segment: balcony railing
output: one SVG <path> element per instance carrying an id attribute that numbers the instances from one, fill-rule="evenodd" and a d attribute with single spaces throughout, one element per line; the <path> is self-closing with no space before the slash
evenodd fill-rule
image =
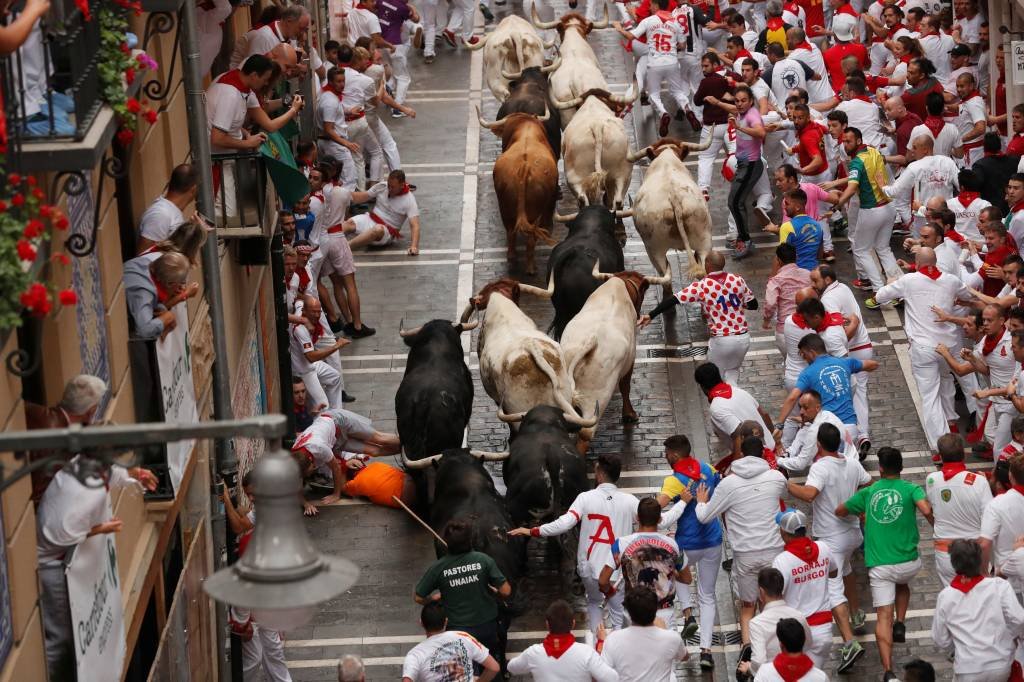
<path id="1" fill-rule="evenodd" d="M 251 152 L 223 153 L 213 153 L 215 196 L 215 215 L 211 217 L 220 238 L 262 237 L 268 235 L 268 216 L 273 216 L 273 195 L 267 192 L 268 175 L 265 158 L 257 151 Z"/>

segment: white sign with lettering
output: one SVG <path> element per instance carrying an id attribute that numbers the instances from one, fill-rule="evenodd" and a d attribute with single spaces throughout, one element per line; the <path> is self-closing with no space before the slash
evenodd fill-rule
<path id="1" fill-rule="evenodd" d="M 1011 45 L 1012 63 L 1012 83 L 1015 85 L 1024 85 L 1024 41 L 1012 41 Z"/>
<path id="2" fill-rule="evenodd" d="M 175 328 L 156 344 L 165 421 L 189 424 L 198 422 L 192 371 L 189 337 L 188 332 L 189 327 L 187 307 L 184 302 L 177 305 L 174 310 L 177 322 Z M 194 441 L 190 440 L 166 443 L 171 482 L 177 494 Z"/>

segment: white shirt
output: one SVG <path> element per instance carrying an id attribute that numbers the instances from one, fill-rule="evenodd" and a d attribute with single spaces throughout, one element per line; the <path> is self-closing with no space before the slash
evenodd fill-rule
<path id="1" fill-rule="evenodd" d="M 357 7 L 353 7 L 347 10 L 346 20 L 348 24 L 349 35 L 349 39 L 353 44 L 361 37 L 369 37 L 375 34 L 380 34 L 382 29 L 377 15 L 367 9 Z"/>
<path id="2" fill-rule="evenodd" d="M 347 139 L 347 123 L 345 119 L 345 111 L 340 97 L 331 89 L 320 91 L 317 103 L 315 121 L 319 136 L 326 136 L 325 123 L 333 124 L 335 133 L 341 137 Z"/>
<path id="3" fill-rule="evenodd" d="M 311 244 L 317 245 L 330 236 L 337 236 L 344 239 L 343 234 L 329 235 L 327 230 L 344 222 L 352 197 L 352 193 L 341 185 L 328 184 L 323 187 L 324 199 L 324 204 L 322 208 L 317 214 L 309 236 L 309 240 Z"/>
<path id="4" fill-rule="evenodd" d="M 963 17 L 965 18 L 954 19 L 953 28 L 960 27 L 961 37 L 962 42 L 969 44 L 978 44 L 980 41 L 980 30 L 982 23 L 986 20 L 980 11 L 972 18 Z M 982 62 L 987 66 L 988 62 Z"/>
<path id="5" fill-rule="evenodd" d="M 825 423 L 831 424 L 837 427 L 841 436 L 841 441 L 839 453 L 845 457 L 856 456 L 852 438 L 846 425 L 832 412 L 821 409 L 812 422 L 802 424 L 793 441 L 783 456 L 777 459 L 777 465 L 791 472 L 803 471 L 811 466 L 818 450 L 817 437 L 819 427 Z"/>
<path id="6" fill-rule="evenodd" d="M 933 197 L 938 196 L 945 200 L 959 192 L 958 178 L 959 168 L 950 156 L 940 156 L 936 154 L 911 162 L 893 184 L 884 186 L 882 191 L 892 198 L 909 198 L 910 190 L 914 191 L 914 200 L 923 205 Z"/>
<path id="7" fill-rule="evenodd" d="M 652 14 L 638 23 L 632 31 L 633 37 L 640 38 L 646 35 L 648 48 L 647 57 L 649 66 L 674 66 L 678 63 L 677 46 L 681 45 L 685 46 L 685 37 L 682 33 L 680 25 L 675 20 L 664 21 L 656 14 Z"/>
<path id="8" fill-rule="evenodd" d="M 856 316 L 860 321 L 852 338 L 848 339 L 847 344 L 849 350 L 859 349 L 871 344 L 868 328 L 861 308 L 851 289 L 846 284 L 836 281 L 829 285 L 820 295 L 820 299 L 827 311 L 838 312 L 848 319 Z"/>
<path id="9" fill-rule="evenodd" d="M 729 439 L 743 421 L 751 420 L 760 424 L 764 433 L 764 444 L 766 448 L 774 449 L 775 442 L 769 430 L 760 415 L 758 402 L 750 393 L 743 389 L 735 386 L 731 386 L 732 393 L 731 397 L 716 397 L 711 400 L 709 407 L 709 411 L 712 423 L 717 431 Z"/>
<path id="10" fill-rule="evenodd" d="M 1011 217 L 1008 229 L 1009 234 L 1011 234 L 1019 245 L 1024 241 L 1024 210 L 1019 210 L 1014 213 L 1011 213 Z"/>
<path id="11" fill-rule="evenodd" d="M 770 85 L 777 101 L 784 102 L 792 89 L 799 88 L 807 89 L 808 84 L 804 68 L 797 60 L 790 58 L 785 58 L 774 63 L 772 67 Z"/>
<path id="12" fill-rule="evenodd" d="M 786 318 L 784 322 L 783 334 L 786 347 L 785 374 L 785 386 L 790 389 L 795 383 L 801 371 L 807 367 L 807 363 L 801 357 L 798 350 L 798 345 L 802 337 L 815 333 L 815 329 L 798 325 L 794 320 L 795 313 Z M 831 355 L 841 357 L 848 354 L 848 343 L 844 327 L 835 325 L 827 327 L 820 335 L 825 343 L 827 352 Z"/>
<path id="13" fill-rule="evenodd" d="M 259 102 L 256 96 L 251 90 L 244 92 L 233 85 L 221 81 L 229 74 L 238 73 L 233 71 L 229 71 L 215 79 L 206 92 L 208 131 L 216 128 L 236 139 L 242 139 L 242 129 L 248 109 L 260 107 Z M 236 150 L 212 146 L 211 151 L 216 152 L 231 152 Z"/>
<path id="14" fill-rule="evenodd" d="M 576 642 L 557 658 L 549 656 L 545 650 L 543 644 L 532 644 L 518 656 L 508 661 L 508 670 L 513 675 L 532 676 L 533 682 L 590 682 L 594 679 L 598 682 L 616 682 L 620 679 L 618 673 L 591 647 L 585 644 Z"/>
<path id="15" fill-rule="evenodd" d="M 974 352 L 984 360 L 989 369 L 988 386 L 992 388 L 1007 387 L 1017 373 L 1017 364 L 1012 353 L 1011 342 L 1011 332 L 1005 328 L 992 351 L 987 355 L 983 354 L 984 337 L 975 344 Z M 993 404 L 1007 406 L 1011 404 L 1009 399 L 1004 396 L 995 395 L 988 398 Z"/>
<path id="16" fill-rule="evenodd" d="M 719 516 L 724 516 L 733 552 L 751 552 L 781 550 L 783 544 L 775 519 L 780 499 L 787 493 L 786 479 L 780 471 L 770 469 L 766 460 L 755 457 L 742 457 L 732 462 L 730 475 L 722 479 L 707 503 L 698 502 L 694 508 L 698 522 L 705 523 Z"/>
<path id="17" fill-rule="evenodd" d="M 418 205 L 412 191 L 393 197 L 388 195 L 387 182 L 379 182 L 368 190 L 371 198 L 375 199 L 375 204 L 372 212 L 389 225 L 399 230 L 407 220 L 419 215 Z"/>
<path id="18" fill-rule="evenodd" d="M 858 99 L 850 99 L 840 102 L 834 109 L 845 112 L 848 118 L 848 127 L 855 127 L 861 131 L 864 143 L 877 148 L 884 146 L 887 138 L 882 129 L 879 108 L 875 103 Z"/>
<path id="19" fill-rule="evenodd" d="M 140 235 L 154 243 L 168 239 L 185 220 L 182 212 L 175 204 L 161 195 L 147 208 L 140 218 Z"/>
<path id="20" fill-rule="evenodd" d="M 814 104 L 826 101 L 834 97 L 834 92 L 832 88 L 820 49 L 811 44 L 811 50 L 804 48 L 793 49 L 788 54 L 789 58 L 806 64 L 816 73 L 821 74 L 822 78 L 818 80 L 807 81 L 806 86 L 810 103 Z"/>
<path id="21" fill-rule="evenodd" d="M 987 478 L 983 475 L 969 471 L 959 472 L 947 481 L 940 470 L 927 475 L 925 487 L 927 498 L 932 507 L 934 518 L 934 537 L 942 540 L 967 539 L 977 539 L 980 534 L 983 514 L 986 507 L 993 499 Z"/>
<path id="22" fill-rule="evenodd" d="M 947 239 L 934 248 L 936 256 L 937 264 L 938 269 L 942 272 L 955 276 L 963 281 L 963 270 L 959 258 L 959 254 L 961 250 L 958 245 L 952 245 Z"/>
<path id="23" fill-rule="evenodd" d="M 292 371 L 297 375 L 304 375 L 314 371 L 313 364 L 306 358 L 306 353 L 311 352 L 315 349 L 314 341 L 308 329 L 303 324 L 291 324 L 289 349 L 291 356 Z"/>
<path id="24" fill-rule="evenodd" d="M 912 272 L 904 275 L 891 284 L 882 287 L 876 294 L 876 301 L 883 304 L 898 298 L 904 299 L 905 307 L 905 331 L 910 342 L 924 347 L 935 348 L 940 342 L 948 347 L 955 347 L 960 340 L 959 329 L 954 323 L 938 322 L 931 307 L 938 306 L 947 313 L 951 313 L 956 299 L 970 300 L 970 293 L 960 280 L 952 275 L 943 273 L 935 280 L 919 272 Z"/>
<path id="25" fill-rule="evenodd" d="M 611 632 L 605 641 L 601 656 L 618 673 L 620 682 L 674 682 L 675 678 L 673 670 L 675 661 L 684 659 L 688 656 L 685 642 L 675 630 L 666 630 L 652 625 L 644 627 L 632 626 Z"/>
<path id="26" fill-rule="evenodd" d="M 824 542 L 815 542 L 818 552 L 817 559 L 807 562 L 787 550 L 782 551 L 772 562 L 772 566 L 780 571 L 784 579 L 783 595 L 787 604 L 801 612 L 805 617 L 810 618 L 816 614 L 828 613 L 831 625 L 831 615 L 829 589 L 829 573 L 836 567 L 829 547 Z"/>
<path id="27" fill-rule="evenodd" d="M 956 231 L 967 239 L 977 242 L 983 242 L 983 238 L 978 227 L 978 219 L 980 212 L 992 204 L 979 196 L 965 207 L 959 198 L 955 197 L 948 199 L 947 204 L 948 208 L 956 214 Z"/>
<path id="28" fill-rule="evenodd" d="M 833 538 L 849 532 L 860 532 L 859 520 L 855 516 L 837 517 L 834 510 L 851 497 L 861 487 L 871 482 L 871 477 L 856 457 L 838 457 L 826 456 L 820 458 L 811 465 L 805 484 L 820 491 L 812 503 L 812 533 L 817 538 Z"/>
<path id="29" fill-rule="evenodd" d="M 811 642 L 811 634 L 804 615 L 798 610 L 790 606 L 782 599 L 766 602 L 760 613 L 751 619 L 748 628 L 752 653 L 751 662 L 751 670 L 755 673 L 766 664 L 770 667 L 771 662 L 781 651 L 776 634 L 777 623 L 784 618 L 791 618 L 800 622 L 805 631 L 805 638 L 807 642 Z"/>
<path id="30" fill-rule="evenodd" d="M 947 121 L 944 125 L 937 138 L 928 127 L 923 124 L 914 127 L 911 131 L 910 140 L 911 142 L 918 137 L 925 136 L 930 137 L 934 140 L 933 149 L 933 156 L 937 156 L 948 157 L 954 149 L 962 146 L 962 142 L 960 132 L 956 125 Z"/>
<path id="31" fill-rule="evenodd" d="M 918 39 L 925 56 L 929 59 L 936 68 L 935 77 L 941 82 L 948 78 L 951 69 L 950 64 L 949 52 L 955 46 L 955 42 L 951 36 L 933 33 Z"/>
<path id="32" fill-rule="evenodd" d="M 971 132 L 977 122 L 987 122 L 988 110 L 984 97 L 979 95 L 970 98 L 961 102 L 958 112 L 957 123 L 958 130 L 962 138 Z M 979 146 L 983 145 L 984 132 L 981 136 L 977 136 L 967 143 L 973 146 Z"/>
<path id="33" fill-rule="evenodd" d="M 213 0 L 213 8 L 205 9 L 201 6 L 197 6 L 196 23 L 199 34 L 200 56 L 200 71 L 203 76 L 209 74 L 212 64 L 220 50 L 223 40 L 223 23 L 231 15 L 233 8 L 229 0 Z"/>
<path id="34" fill-rule="evenodd" d="M 992 541 L 992 563 L 997 566 L 1001 565 L 1013 552 L 1016 538 L 1024 534 L 1024 496 L 1012 489 L 1005 493 L 997 496 L 986 506 L 982 516 L 981 529 L 979 537 Z"/>
<path id="35" fill-rule="evenodd" d="M 26 39 L 17 50 L 21 69 L 21 82 L 24 88 L 21 96 L 24 117 L 28 118 L 40 112 L 42 106 L 46 101 L 46 86 L 48 73 L 53 71 L 52 63 L 48 64 L 41 26 L 41 18 L 33 24 Z M 12 13 L 12 19 L 16 18 L 19 13 Z M 50 126 L 47 120 L 46 125 Z"/>
<path id="36" fill-rule="evenodd" d="M 581 578 L 598 579 L 605 565 L 613 565 L 611 546 L 615 539 L 633 532 L 639 500 L 635 496 L 620 491 L 613 483 L 602 483 L 592 490 L 579 494 L 566 513 L 555 520 L 534 529 L 534 533 L 542 537 L 548 537 L 562 534 L 579 524 L 580 528 L 578 547 L 578 572 Z"/>
<path id="37" fill-rule="evenodd" d="M 349 67 L 345 67 L 345 84 L 343 92 L 343 99 L 346 105 L 346 109 L 351 110 L 357 107 L 369 108 L 368 101 L 373 97 L 375 90 L 375 84 L 372 78 Z"/>
<path id="38" fill-rule="evenodd" d="M 956 87 L 956 82 L 960 75 L 967 73 L 972 74 L 975 78 L 977 84 L 978 76 L 977 71 L 973 66 L 967 65 L 956 69 L 952 69 L 944 81 L 943 79 L 941 83 L 945 91 L 953 95 L 958 95 Z"/>
<path id="39" fill-rule="evenodd" d="M 257 54 L 264 55 L 270 52 L 279 44 L 287 41 L 280 33 L 278 20 L 257 29 L 253 29 L 245 33 L 235 44 L 229 64 L 232 69 L 238 68 L 251 56 Z"/>
<path id="40" fill-rule="evenodd" d="M 933 641 L 942 649 L 955 649 L 954 671 L 957 677 L 974 675 L 989 670 L 998 671 L 1013 660 L 1017 637 L 1024 635 L 1024 611 L 1009 582 L 999 578 L 984 578 L 966 593 L 953 587 L 945 587 L 937 596 L 931 631 Z"/>
<path id="41" fill-rule="evenodd" d="M 415 682 L 473 682 L 473 663 L 482 664 L 489 656 L 488 650 L 473 637 L 465 632 L 457 631 L 445 631 L 429 637 L 415 646 L 405 657 L 402 670 L 402 677 L 411 679 Z M 456 678 L 449 670 L 456 665 L 464 671 L 463 676 Z"/>

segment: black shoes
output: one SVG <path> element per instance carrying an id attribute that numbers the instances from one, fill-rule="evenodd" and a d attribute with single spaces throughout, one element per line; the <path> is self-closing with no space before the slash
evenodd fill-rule
<path id="1" fill-rule="evenodd" d="M 353 339 L 368 337 L 375 334 L 376 330 L 364 324 L 358 329 L 351 323 L 344 325 L 343 331 L 346 335 Z"/>

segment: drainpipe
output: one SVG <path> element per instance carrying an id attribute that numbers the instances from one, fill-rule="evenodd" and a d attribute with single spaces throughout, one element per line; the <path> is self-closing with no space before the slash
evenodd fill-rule
<path id="1" fill-rule="evenodd" d="M 182 55 L 188 129 L 192 159 L 198 171 L 199 189 L 196 200 L 199 212 L 211 220 L 216 216 L 213 189 L 211 150 L 203 85 L 203 75 L 200 71 L 195 2 L 185 0 L 180 9 Z M 214 358 L 212 370 L 212 384 L 214 420 L 232 420 L 231 394 L 217 238 L 209 238 L 201 252 L 205 290 L 211 321 Z M 238 636 L 232 636 L 230 662 L 225 652 L 224 635 L 227 630 L 227 613 L 224 605 L 216 604 L 217 629 L 215 635 L 218 654 L 219 670 L 218 679 L 242 682 L 241 644 Z M 226 523 L 218 494 L 218 485 L 211 489 L 211 519 L 215 569 L 221 567 L 221 557 L 228 554 L 228 564 L 234 560 L 234 540 Z M 237 464 L 231 439 L 219 438 L 214 441 L 214 472 L 232 488 L 237 476 Z"/>

